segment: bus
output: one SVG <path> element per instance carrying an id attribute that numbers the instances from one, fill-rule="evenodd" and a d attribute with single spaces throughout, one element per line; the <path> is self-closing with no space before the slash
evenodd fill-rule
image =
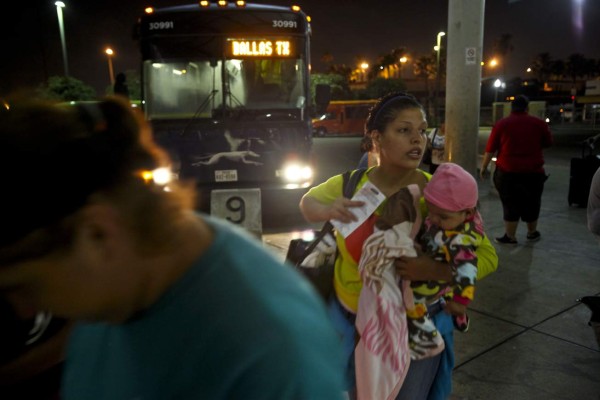
<path id="1" fill-rule="evenodd" d="M 141 54 L 142 107 L 158 143 L 168 151 L 175 164 L 174 169 L 180 179 L 194 179 L 199 189 L 199 209 L 231 220 L 252 229 L 246 223 L 252 213 L 260 221 L 261 191 L 308 188 L 312 183 L 313 169 L 310 161 L 312 140 L 309 68 L 310 64 L 310 25 L 308 16 L 297 6 L 288 7 L 245 3 L 241 1 L 201 2 L 157 9 L 147 8 L 136 24 L 135 35 Z M 317 87 L 316 101 L 324 108 L 329 100 L 328 87 Z"/>
<path id="2" fill-rule="evenodd" d="M 326 112 L 313 120 L 313 131 L 316 136 L 337 135 L 351 135 L 360 136 L 364 134 L 364 125 L 370 110 L 378 100 L 344 100 L 342 101 L 331 101 L 327 107 Z"/>

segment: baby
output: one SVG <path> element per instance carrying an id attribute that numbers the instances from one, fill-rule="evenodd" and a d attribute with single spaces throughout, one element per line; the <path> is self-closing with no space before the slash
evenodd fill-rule
<path id="1" fill-rule="evenodd" d="M 430 303 L 443 295 L 446 299 L 445 310 L 453 315 L 454 324 L 459 331 L 466 332 L 469 326 L 469 320 L 466 314 L 466 306 L 473 300 L 477 270 L 477 259 L 475 251 L 482 241 L 484 234 L 482 219 L 476 208 L 478 200 L 478 188 L 475 179 L 459 165 L 451 163 L 443 163 L 438 168 L 424 190 L 424 196 L 428 210 L 428 214 L 419 241 L 424 252 L 432 256 L 437 260 L 450 264 L 453 272 L 453 282 L 411 282 L 416 303 Z M 419 318 L 420 314 L 411 315 L 407 314 L 409 318 Z"/>
<path id="2" fill-rule="evenodd" d="M 409 347 L 409 329 L 406 314 L 415 307 L 409 281 L 399 280 L 394 264 L 396 259 L 403 256 L 416 257 L 416 252 L 413 240 L 420 229 L 421 219 L 418 204 L 421 195 L 417 185 L 411 185 L 388 197 L 380 215 L 375 222 L 375 230 L 364 242 L 358 268 L 363 284 L 360 294 L 356 325 L 360 339 L 355 350 L 357 393 L 359 399 L 394 398 L 399 391 L 408 369 L 412 353 Z M 444 343 L 431 320 L 425 329 L 433 334 L 431 342 L 439 353 L 444 349 Z"/>

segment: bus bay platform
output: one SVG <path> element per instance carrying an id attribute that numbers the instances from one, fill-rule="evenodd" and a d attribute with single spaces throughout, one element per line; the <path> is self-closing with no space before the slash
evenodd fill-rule
<path id="1" fill-rule="evenodd" d="M 546 157 L 546 171 L 550 176 L 546 182 L 538 228 L 542 236 L 539 242 L 529 243 L 525 241 L 526 227 L 520 222 L 517 234 L 518 246 L 510 246 L 493 243 L 499 256 L 499 266 L 496 272 L 477 283 L 475 299 L 469 307 L 470 328 L 467 333 L 454 332 L 456 364 L 453 377 L 453 400 L 539 399 L 552 400 L 580 399 L 600 400 L 600 351 L 592 327 L 587 325 L 592 312 L 584 305 L 576 301 L 579 297 L 600 294 L 600 242 L 586 229 L 586 209 L 567 205 L 569 177 L 569 153 L 565 153 Z M 487 235 L 492 239 L 503 235 L 502 207 L 499 199 L 489 180 L 479 182 L 480 208 Z M 283 259 L 293 232 L 263 234 L 263 243 Z"/>

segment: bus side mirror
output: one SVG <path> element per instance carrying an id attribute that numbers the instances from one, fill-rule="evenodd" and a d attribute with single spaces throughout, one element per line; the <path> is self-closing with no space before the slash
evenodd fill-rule
<path id="1" fill-rule="evenodd" d="M 316 114 L 321 115 L 325 113 L 331 99 L 331 89 L 330 85 L 326 84 L 317 84 L 315 88 L 315 92 Z"/>

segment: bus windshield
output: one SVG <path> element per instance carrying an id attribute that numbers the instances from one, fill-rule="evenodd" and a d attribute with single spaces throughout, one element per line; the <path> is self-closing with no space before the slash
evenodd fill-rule
<path id="1" fill-rule="evenodd" d="M 135 25 L 134 33 L 141 55 L 142 110 L 151 127 L 154 138 L 168 153 L 172 162 L 172 168 L 180 179 L 195 182 L 198 188 L 198 208 L 216 215 L 230 217 L 236 221 L 243 219 L 241 215 L 228 215 L 235 210 L 252 210 L 253 219 L 258 220 L 262 196 L 284 190 L 302 190 L 312 185 L 313 173 L 310 77 L 310 40 L 311 30 L 308 16 L 300 8 L 230 1 L 210 1 L 155 9 L 147 8 Z"/>
<path id="2" fill-rule="evenodd" d="M 149 119 L 207 118 L 214 118 L 221 110 L 300 110 L 304 108 L 306 99 L 304 91 L 306 77 L 301 72 L 305 70 L 304 59 L 281 59 L 265 58 L 263 59 L 193 60 L 182 62 L 155 62 L 147 59 L 144 64 L 146 112 Z"/>

